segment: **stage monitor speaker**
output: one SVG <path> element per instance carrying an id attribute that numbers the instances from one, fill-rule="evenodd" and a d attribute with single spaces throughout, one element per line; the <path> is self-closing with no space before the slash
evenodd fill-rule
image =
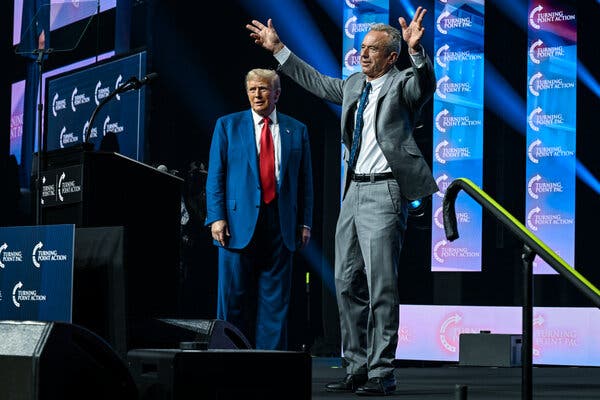
<path id="1" fill-rule="evenodd" d="M 154 320 L 150 325 L 146 326 L 148 347 L 157 348 L 176 348 L 200 350 L 215 349 L 251 349 L 252 347 L 248 340 L 239 329 L 227 321 L 216 319 L 175 319 L 163 318 Z"/>
<path id="2" fill-rule="evenodd" d="M 463 333 L 459 335 L 459 366 L 466 366 L 512 367 L 521 366 L 522 335 L 518 334 L 492 334 L 486 331 L 478 333 Z"/>
<path id="3" fill-rule="evenodd" d="M 264 400 L 311 400 L 312 384 L 312 361 L 308 352 L 247 350 L 192 350 L 170 349 L 137 349 L 128 351 L 128 361 L 131 373 L 137 385 L 141 400 L 179 400 L 195 398 L 221 400 L 259 399 Z"/>
<path id="4" fill-rule="evenodd" d="M 0 321 L 0 400 L 33 400 L 116 399 L 129 400 L 138 398 L 138 394 L 136 384 L 125 363 L 102 338 L 83 327 L 67 323 L 28 321 L 6 321 Z"/>

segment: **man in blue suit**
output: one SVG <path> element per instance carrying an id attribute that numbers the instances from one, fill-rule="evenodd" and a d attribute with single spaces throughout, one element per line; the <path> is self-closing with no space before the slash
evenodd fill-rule
<path id="1" fill-rule="evenodd" d="M 206 225 L 210 226 L 214 244 L 218 246 L 219 258 L 217 318 L 230 322 L 241 330 L 257 349 L 287 350 L 287 318 L 291 287 L 293 253 L 308 244 L 311 230 L 313 199 L 311 156 L 306 124 L 277 111 L 276 104 L 281 93 L 280 79 L 275 71 L 266 69 L 252 69 L 246 76 L 246 89 L 251 109 L 226 115 L 217 120 L 211 143 L 206 189 L 207 207 Z"/>

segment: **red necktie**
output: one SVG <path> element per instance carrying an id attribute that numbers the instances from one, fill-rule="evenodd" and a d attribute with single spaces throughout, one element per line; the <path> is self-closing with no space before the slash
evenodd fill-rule
<path id="1" fill-rule="evenodd" d="M 275 198 L 276 190 L 275 168 L 274 155 L 274 147 L 270 127 L 269 128 L 270 119 L 267 117 L 263 119 L 263 124 L 261 133 L 260 150 L 260 175 L 262 191 L 262 199 L 264 203 L 268 204 Z"/>

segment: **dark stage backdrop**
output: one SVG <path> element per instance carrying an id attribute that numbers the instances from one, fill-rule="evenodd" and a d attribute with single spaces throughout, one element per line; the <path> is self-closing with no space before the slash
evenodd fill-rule
<path id="1" fill-rule="evenodd" d="M 253 67 L 277 67 L 274 58 L 252 42 L 244 25 L 251 20 L 272 18 L 283 40 L 303 57 L 323 65 L 322 70 L 341 76 L 343 27 L 340 1 L 254 1 L 238 0 L 203 3 L 200 13 L 188 2 L 160 0 L 131 1 L 131 11 L 106 12 L 98 38 L 85 43 L 73 54 L 59 55 L 48 60 L 48 68 L 116 48 L 122 51 L 144 48 L 148 53 L 147 71 L 159 73 L 159 78 L 149 86 L 149 102 L 146 126 L 148 143 L 147 162 L 152 165 L 162 164 L 186 177 L 192 164 L 207 163 L 211 136 L 215 120 L 221 115 L 248 108 L 243 84 L 245 73 Z M 333 294 L 333 239 L 339 204 L 339 122 L 337 109 L 307 93 L 288 79 L 282 78 L 283 92 L 277 108 L 307 123 L 310 134 L 315 186 L 315 213 L 312 244 L 296 256 L 290 327 L 292 346 L 296 349 L 305 343 L 323 352 L 339 351 L 337 310 Z M 426 210 L 425 216 L 411 221 L 403 250 L 400 283 L 403 304 L 521 306 L 521 245 L 488 215 L 483 214 L 482 253 L 482 271 L 474 273 L 431 272 L 431 210 Z M 492 109 L 488 104 L 509 104 L 485 81 L 483 189 L 522 222 L 525 217 L 525 137 L 508 122 L 501 108 Z M 484 36 L 486 60 L 525 104 L 527 74 L 527 34 L 519 20 L 527 21 L 527 15 L 505 13 L 503 0 L 486 1 Z M 213 318 L 216 310 L 216 251 L 197 214 L 194 223 L 186 227 L 188 240 L 182 250 L 182 277 L 186 275 L 182 315 L 198 318 Z M 598 193 L 578 178 L 576 190 L 576 233 L 575 264 L 578 270 L 598 287 L 600 280 L 593 242 L 598 225 Z M 577 157 L 597 179 L 600 173 L 596 152 L 600 145 L 595 120 L 599 104 L 598 89 L 592 90 L 579 78 L 577 90 Z M 598 1 L 587 1 L 578 3 L 578 56 L 597 83 L 600 62 L 594 41 L 597 36 L 596 20 L 600 13 Z M 537 276 L 535 280 L 535 305 L 540 306 L 591 306 L 560 276 Z M 25 61 L 13 53 L 6 28 L 2 28 L 6 58 L 12 65 L 2 84 L 3 126 L 9 126 L 6 100 L 9 83 L 25 77 Z M 432 108 L 429 104 L 423 117 L 425 132 L 417 142 L 430 162 L 432 150 Z M 433 49 L 434 3 L 429 0 L 421 3 L 432 12 L 427 14 L 425 46 L 430 55 Z M 398 27 L 397 17 L 405 13 L 400 1 L 390 1 L 390 22 Z M 399 62 L 401 68 L 409 65 L 405 49 Z M 310 284 L 306 284 L 306 272 L 311 274 Z"/>

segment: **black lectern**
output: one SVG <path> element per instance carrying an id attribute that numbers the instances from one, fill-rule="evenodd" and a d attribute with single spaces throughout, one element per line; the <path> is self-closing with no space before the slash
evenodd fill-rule
<path id="1" fill-rule="evenodd" d="M 80 227 L 123 225 L 130 227 L 143 227 L 144 232 L 155 227 L 165 229 L 171 234 L 180 229 L 181 184 L 182 179 L 115 152 L 86 151 L 80 145 L 67 148 L 45 152 L 46 159 L 42 168 L 42 224 L 73 223 Z M 157 238 L 160 232 L 154 232 L 152 237 Z"/>
<path id="2" fill-rule="evenodd" d="M 46 152 L 42 160 L 41 224 L 75 224 L 77 228 L 102 227 L 122 227 L 123 243 L 124 285 L 111 284 L 107 287 L 124 287 L 127 339 L 127 348 L 144 346 L 143 338 L 149 332 L 141 332 L 148 319 L 177 316 L 177 290 L 180 260 L 181 194 L 183 179 L 117 153 L 88 150 L 88 146 L 80 145 Z M 78 281 L 76 276 L 74 282 L 73 316 L 85 315 L 85 310 L 77 310 L 78 304 L 89 304 L 89 300 L 78 302 L 77 296 L 86 296 L 87 288 L 77 287 Z M 94 252 L 111 251 L 115 246 L 94 243 Z M 98 254 L 87 257 L 88 261 L 97 258 L 120 258 L 119 254 Z M 80 252 L 91 251 L 89 244 L 86 249 L 76 246 L 76 260 L 82 258 Z M 75 264 L 75 274 L 81 273 L 81 267 Z M 114 274 L 108 273 L 106 279 L 117 279 Z M 98 298 L 99 302 L 113 300 Z"/>

